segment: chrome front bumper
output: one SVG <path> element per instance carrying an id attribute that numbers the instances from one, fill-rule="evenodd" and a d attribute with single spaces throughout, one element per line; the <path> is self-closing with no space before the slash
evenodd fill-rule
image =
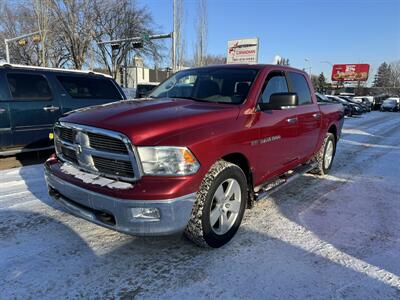
<path id="1" fill-rule="evenodd" d="M 178 198 L 162 200 L 129 200 L 119 199 L 93 192 L 71 184 L 55 176 L 45 168 L 45 176 L 49 189 L 50 196 L 70 213 L 77 216 L 102 226 L 121 232 L 133 235 L 143 235 L 147 236 L 156 235 L 166 235 L 180 232 L 184 230 L 189 220 L 195 199 L 195 193 L 186 195 Z M 135 219 L 130 208 L 158 208 L 160 215 L 160 219 Z"/>

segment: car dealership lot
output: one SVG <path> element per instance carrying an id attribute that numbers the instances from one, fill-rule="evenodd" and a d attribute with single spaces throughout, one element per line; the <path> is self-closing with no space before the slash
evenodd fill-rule
<path id="1" fill-rule="evenodd" d="M 274 194 L 272 198 L 258 203 L 254 209 L 246 211 L 245 218 L 237 236 L 227 246 L 212 250 L 198 248 L 180 236 L 156 238 L 141 238 L 124 235 L 95 225 L 67 214 L 48 197 L 41 164 L 0 171 L 0 298 L 113 298 L 223 298 L 333 298 L 398 299 L 400 295 L 400 188 L 398 171 L 400 167 L 400 114 L 373 112 L 357 118 L 346 119 L 341 139 L 331 173 L 325 177 L 306 175 Z"/>

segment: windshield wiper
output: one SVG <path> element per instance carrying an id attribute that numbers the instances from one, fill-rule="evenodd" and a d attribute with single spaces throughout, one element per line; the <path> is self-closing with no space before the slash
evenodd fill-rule
<path id="1" fill-rule="evenodd" d="M 174 96 L 169 98 L 184 99 L 186 99 L 195 101 L 204 102 L 209 102 L 211 101 L 204 100 L 189 96 Z"/>

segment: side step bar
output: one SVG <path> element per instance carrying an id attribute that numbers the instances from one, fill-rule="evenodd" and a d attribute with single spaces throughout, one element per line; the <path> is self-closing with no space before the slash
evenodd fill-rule
<path id="1" fill-rule="evenodd" d="M 268 198 L 273 193 L 281 189 L 285 185 L 291 182 L 299 177 L 303 174 L 309 172 L 317 166 L 316 164 L 308 164 L 304 165 L 301 165 L 298 167 L 270 180 L 259 186 L 255 187 L 255 201 L 259 201 Z"/>

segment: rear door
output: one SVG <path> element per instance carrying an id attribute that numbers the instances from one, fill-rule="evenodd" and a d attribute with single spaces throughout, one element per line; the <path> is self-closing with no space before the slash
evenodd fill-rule
<path id="1" fill-rule="evenodd" d="M 51 145 L 48 135 L 52 130 L 53 125 L 61 113 L 59 100 L 53 92 L 45 75 L 37 72 L 11 70 L 6 72 L 6 77 L 10 95 L 8 100 L 11 125 L 13 133 L 12 136 L 13 145 L 17 147 L 36 148 L 47 147 Z"/>
<path id="2" fill-rule="evenodd" d="M 118 86 L 116 84 L 111 78 L 103 77 L 104 76 L 88 75 L 84 76 L 82 75 L 58 74 L 56 78 L 57 83 L 62 91 L 61 95 L 62 107 L 62 112 L 65 113 L 72 110 L 84 107 L 122 100 L 124 97 Z"/>
<path id="3" fill-rule="evenodd" d="M 315 100 L 313 100 L 309 84 L 305 76 L 301 73 L 291 71 L 287 72 L 288 80 L 290 86 L 290 90 L 298 95 L 298 102 L 297 115 L 299 128 L 298 143 L 295 148 L 298 150 L 299 159 L 302 161 L 310 156 L 314 151 L 317 145 L 321 126 L 321 122 L 322 116 L 318 105 Z"/>
<path id="4" fill-rule="evenodd" d="M 298 124 L 296 116 L 296 107 L 291 109 L 271 110 L 261 111 L 257 112 L 259 120 L 260 132 L 259 139 L 253 142 L 253 146 L 258 148 L 258 159 L 257 167 L 264 171 L 263 179 L 267 178 L 273 175 L 279 174 L 297 161 L 296 144 L 298 136 Z M 272 71 L 267 76 L 259 102 L 268 103 L 271 95 L 275 93 L 284 93 L 289 91 L 285 73 L 281 71 Z"/>
<path id="5" fill-rule="evenodd" d="M 9 98 L 9 94 L 7 85 L 4 73 L 0 73 L 0 149 L 4 150 L 6 148 L 12 147 L 12 143 L 11 136 L 12 135 L 10 118 L 8 101 L 6 100 Z"/>

